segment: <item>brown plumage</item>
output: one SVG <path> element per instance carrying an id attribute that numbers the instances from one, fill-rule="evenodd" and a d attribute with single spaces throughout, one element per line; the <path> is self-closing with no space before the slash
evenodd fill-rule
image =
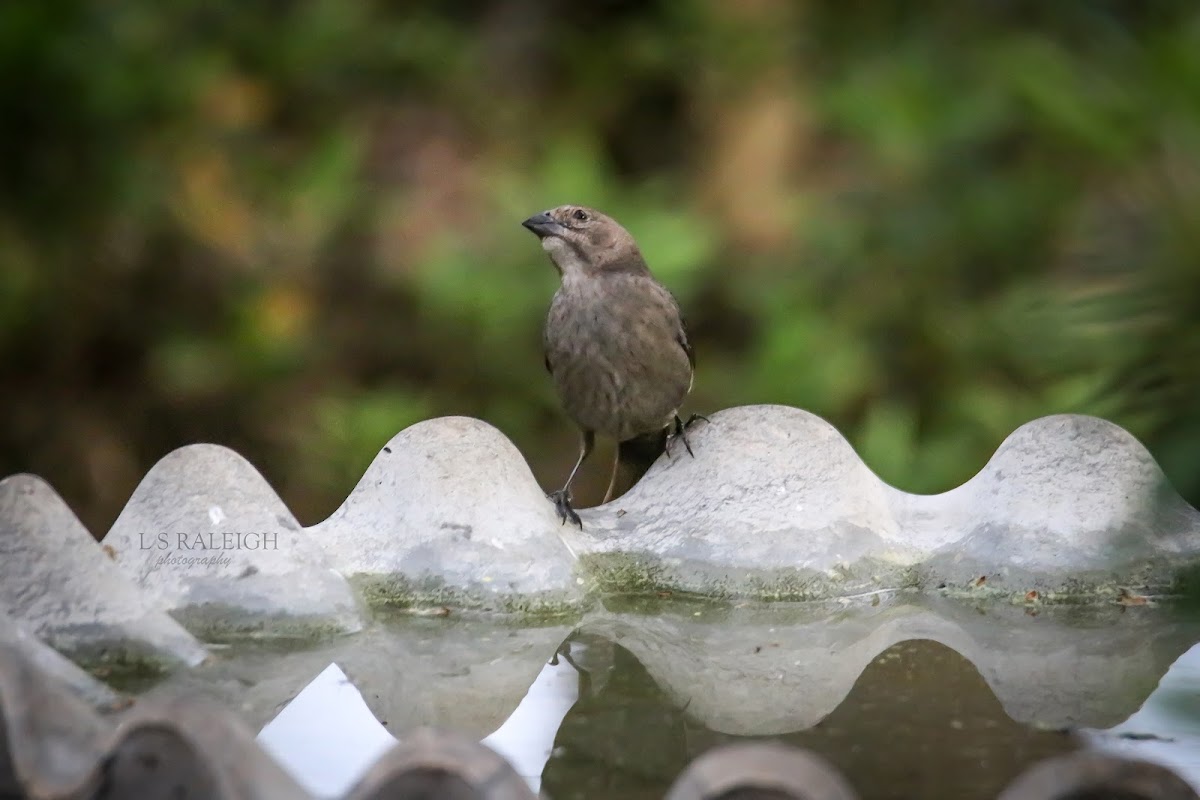
<path id="1" fill-rule="evenodd" d="M 537 235 L 561 276 L 561 284 L 552 301 L 544 329 L 545 362 L 564 408 L 582 432 L 581 454 L 563 489 L 552 494 L 561 518 L 583 526 L 570 505 L 569 485 L 600 434 L 622 442 L 666 441 L 661 436 L 668 426 L 675 425 L 670 437 L 681 437 L 690 452 L 678 410 L 692 387 L 694 360 L 678 304 L 670 292 L 653 278 L 632 236 L 613 219 L 593 209 L 577 206 L 563 206 L 532 216 L 522 224 Z M 616 481 L 616 463 L 605 500 L 610 500 Z M 627 453 L 646 448 L 625 447 Z"/>

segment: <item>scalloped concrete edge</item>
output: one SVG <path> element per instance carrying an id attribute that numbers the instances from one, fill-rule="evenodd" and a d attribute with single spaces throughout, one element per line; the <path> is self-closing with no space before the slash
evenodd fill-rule
<path id="1" fill-rule="evenodd" d="M 837 429 L 813 414 L 787 406 L 741 406 L 718 412 L 690 434 L 696 457 L 664 455 L 629 493 L 604 506 L 583 510 L 584 530 L 561 525 L 519 451 L 497 428 L 473 418 L 443 417 L 416 423 L 389 440 L 338 509 L 324 521 L 303 529 L 260 473 L 235 451 L 212 445 L 190 445 L 167 454 L 145 477 L 92 559 L 109 554 L 144 600 L 143 608 L 163 607 L 208 639 L 250 634 L 312 637 L 358 630 L 364 618 L 359 601 L 374 605 L 447 605 L 534 614 L 560 614 L 580 609 L 592 593 L 657 591 L 776 600 L 823 599 L 888 588 L 919 588 L 1017 600 L 1034 591 L 1042 601 L 1112 601 L 1123 586 L 1154 593 L 1178 591 L 1200 574 L 1200 514 L 1178 496 L 1146 449 L 1125 429 L 1095 417 L 1063 414 L 1037 419 L 1015 430 L 973 478 L 940 495 L 916 495 L 896 489 L 875 476 Z M 222 533 L 286 536 L 287 547 L 269 552 L 237 550 L 238 562 L 201 580 L 149 570 L 146 541 L 164 532 L 192 539 Z"/>

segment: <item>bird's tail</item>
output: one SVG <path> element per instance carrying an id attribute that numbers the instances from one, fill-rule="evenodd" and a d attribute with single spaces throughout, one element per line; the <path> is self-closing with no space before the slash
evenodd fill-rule
<path id="1" fill-rule="evenodd" d="M 617 476 L 613 496 L 618 497 L 629 489 L 647 472 L 650 467 L 665 450 L 669 426 L 658 432 L 645 434 L 618 443 L 617 462 Z"/>

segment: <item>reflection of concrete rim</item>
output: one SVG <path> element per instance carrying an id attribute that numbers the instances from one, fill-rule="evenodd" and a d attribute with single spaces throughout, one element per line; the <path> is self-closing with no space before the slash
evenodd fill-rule
<path id="1" fill-rule="evenodd" d="M 709 751 L 691 763 L 669 790 L 665 800 L 714 800 L 739 791 L 769 792 L 799 800 L 856 800 L 857 796 L 840 774 L 818 757 L 808 752 L 774 743 L 757 743 L 722 747 Z"/>
<path id="2" fill-rule="evenodd" d="M 1145 761 L 1087 752 L 1082 752 L 1045 760 L 1033 766 L 1012 782 L 998 800 L 1066 800 L 1070 798 L 1081 798 L 1118 796 L 1132 800 L 1196 800 L 1197 795 L 1183 779 L 1167 768 Z"/>
<path id="3" fill-rule="evenodd" d="M 1147 700 L 1147 688 L 1156 685 L 1174 662 L 1200 639 L 1200 624 L 1159 615 L 1156 609 L 1127 609 L 1123 607 L 1042 607 L 1034 620 L 1021 606 L 993 606 L 986 613 L 948 598 L 910 594 L 872 606 L 864 604 L 829 607 L 813 604 L 790 606 L 705 606 L 700 616 L 675 601 L 657 606 L 642 600 L 639 613 L 592 614 L 580 624 L 583 631 L 617 643 L 634 656 L 678 708 L 687 704 L 687 716 L 724 735 L 757 737 L 776 736 L 811 728 L 842 704 L 863 672 L 878 656 L 903 641 L 922 640 L 940 643 L 971 663 L 1012 720 L 1041 728 L 1108 728 L 1123 722 Z"/>

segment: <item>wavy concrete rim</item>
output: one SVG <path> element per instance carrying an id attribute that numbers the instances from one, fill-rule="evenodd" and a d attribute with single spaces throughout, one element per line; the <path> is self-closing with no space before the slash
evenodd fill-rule
<path id="1" fill-rule="evenodd" d="M 560 524 L 522 454 L 500 430 L 467 416 L 419 421 L 385 444 L 338 510 L 319 523 L 302 528 L 260 472 L 236 452 L 216 445 L 191 445 L 166 454 L 147 474 L 100 547 L 95 546 L 62 500 L 36 476 L 17 476 L 0 482 L 16 500 L 0 508 L 0 533 L 25 525 L 9 542 L 37 542 L 36 530 L 75 529 L 61 556 L 44 546 L 30 568 L 0 577 L 10 582 L 10 606 L 71 562 L 71 575 L 102 571 L 111 589 L 116 566 L 127 583 L 117 592 L 143 609 L 166 610 L 203 638 L 296 634 L 297 626 L 314 635 L 357 631 L 366 619 L 357 605 L 443 606 L 541 614 L 576 613 L 598 594 L 661 592 L 769 600 L 831 599 L 885 589 L 914 588 L 997 598 L 1110 602 L 1121 596 L 1178 592 L 1200 572 L 1200 513 L 1179 498 L 1146 448 L 1124 429 L 1095 417 L 1053 414 L 1015 429 L 974 477 L 941 495 L 917 495 L 895 489 L 873 473 L 841 433 L 818 416 L 787 406 L 758 405 L 717 411 L 690 433 L 695 457 L 663 455 L 627 494 L 607 505 L 583 510 L 584 530 Z M 283 553 L 246 553 L 227 570 L 203 576 L 149 572 L 144 541 L 163 531 L 207 536 L 222 524 L 269 532 L 287 543 Z M 41 618 L 23 616 L 18 602 L 15 620 L 40 631 L 55 610 L 39 605 Z M 115 561 L 91 571 L 84 565 L 111 557 Z M 104 605 L 91 594 L 82 607 Z M 46 514 L 69 522 L 46 524 Z"/>
<path id="2" fill-rule="evenodd" d="M 793 600 L 824 599 L 886 588 L 932 589 L 1014 599 L 1035 593 L 1039 602 L 1112 600 L 1130 586 L 1155 595 L 1194 589 L 1200 557 L 1200 513 L 1178 495 L 1146 448 L 1124 428 L 1097 417 L 1064 413 L 1035 419 L 1012 432 L 973 477 L 949 491 L 923 496 L 894 488 L 872 472 L 841 433 L 821 417 L 787 406 L 742 406 L 715 413 L 690 436 L 697 457 L 661 458 L 628 494 L 604 506 L 583 511 L 584 531 L 568 531 L 568 541 L 603 587 L 681 591 L 706 596 Z M 703 510 L 687 517 L 679 508 Z"/>

